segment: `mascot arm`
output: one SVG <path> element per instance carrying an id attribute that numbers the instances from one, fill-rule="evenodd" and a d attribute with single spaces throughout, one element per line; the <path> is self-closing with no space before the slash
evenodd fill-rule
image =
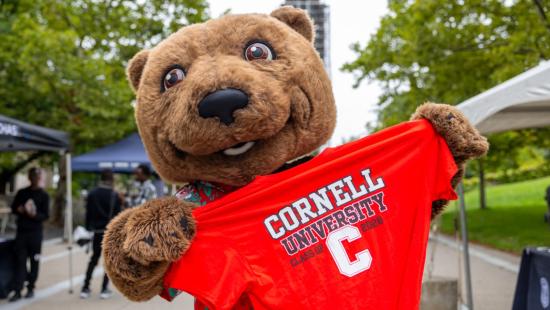
<path id="1" fill-rule="evenodd" d="M 152 298 L 161 291 L 163 278 L 171 262 L 177 260 L 189 247 L 195 232 L 195 223 L 191 214 L 194 204 L 180 201 L 174 197 L 168 197 L 149 201 L 138 207 L 126 210 L 113 219 L 107 228 L 103 242 L 103 250 L 106 272 L 119 291 L 129 299 L 135 301 L 144 301 Z"/>
<path id="2" fill-rule="evenodd" d="M 486 138 L 480 135 L 476 128 L 475 129 L 462 112 L 455 107 L 449 105 L 443 104 L 426 103 L 417 108 L 416 112 L 412 115 L 411 119 L 414 120 L 423 118 L 428 120 L 439 134 L 445 139 L 458 168 L 458 171 L 451 181 L 453 188 L 460 182 L 463 176 L 465 164 L 468 160 L 480 157 L 487 153 L 489 145 Z M 448 201 L 444 200 L 433 201 L 432 208 L 432 218 L 439 214 L 443 208 L 447 205 Z"/>

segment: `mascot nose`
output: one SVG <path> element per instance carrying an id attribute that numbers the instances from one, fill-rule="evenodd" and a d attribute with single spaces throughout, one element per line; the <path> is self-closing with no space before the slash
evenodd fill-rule
<path id="1" fill-rule="evenodd" d="M 233 112 L 248 106 L 248 95 L 239 89 L 228 88 L 226 89 L 218 90 L 209 94 L 201 100 L 198 107 L 200 116 L 204 118 L 217 117 L 226 125 L 228 125 L 234 122 Z"/>

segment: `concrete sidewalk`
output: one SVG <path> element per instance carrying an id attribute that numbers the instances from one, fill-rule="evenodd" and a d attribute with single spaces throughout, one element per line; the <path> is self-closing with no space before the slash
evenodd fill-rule
<path id="1" fill-rule="evenodd" d="M 82 248 L 75 246 L 72 251 L 74 268 L 73 269 L 73 294 L 69 294 L 69 255 L 66 244 L 59 242 L 44 244 L 42 254 L 39 277 L 35 293 L 35 299 L 23 299 L 14 303 L 9 303 L 5 300 L 0 300 L 0 310 L 29 309 L 58 309 L 62 310 L 111 309 L 151 309 L 158 306 L 168 309 L 193 309 L 193 298 L 188 295 L 181 294 L 173 304 L 157 297 L 147 303 L 134 303 L 126 300 L 111 284 L 110 288 L 115 292 L 112 298 L 105 300 L 100 300 L 99 295 L 104 269 L 100 266 L 96 267 L 92 284 L 92 296 L 86 300 L 80 300 L 79 295 L 89 257 Z"/>
<path id="2" fill-rule="evenodd" d="M 176 309 L 193 309 L 193 297 L 182 293 L 174 302 L 170 303 L 156 297 L 150 301 L 142 303 L 135 303 L 127 301 L 121 294 L 115 291 L 113 297 L 107 300 L 98 299 L 102 277 L 102 269 L 97 268 L 92 283 L 92 297 L 87 300 L 79 300 L 79 293 L 89 256 L 77 247 L 73 252 L 74 271 L 73 278 L 74 293 L 69 295 L 68 254 L 65 244 L 57 243 L 45 245 L 35 299 L 9 303 L 5 300 L 0 300 L 0 310 L 25 309 L 59 309 L 63 310 L 110 309 L 152 309 L 157 308 Z M 475 309 L 490 310 L 511 309 L 517 274 L 513 269 L 519 267 L 519 257 L 473 245 L 472 250 L 472 265 L 474 300 Z M 426 261 L 425 279 L 428 275 L 428 270 L 432 267 L 432 275 L 445 277 L 458 278 L 459 253 L 453 240 L 445 237 L 438 236 L 435 240 L 430 240 Z"/>
<path id="3" fill-rule="evenodd" d="M 470 244 L 470 248 L 472 281 L 472 286 L 474 301 L 474 309 L 489 310 L 494 310 L 511 309 L 514 295 L 520 261 L 520 257 L 491 249 L 482 246 Z M 430 240 L 427 252 L 424 279 L 426 280 L 428 276 L 430 268 L 432 268 L 432 276 L 460 279 L 459 284 L 463 287 L 462 292 L 465 292 L 464 285 L 464 277 L 459 275 L 459 259 L 462 264 L 462 253 L 458 251 L 456 241 L 448 237 L 438 235 Z"/>

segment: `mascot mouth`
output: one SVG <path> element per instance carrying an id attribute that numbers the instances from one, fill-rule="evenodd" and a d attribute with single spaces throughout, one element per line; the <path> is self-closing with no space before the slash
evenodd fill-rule
<path id="1" fill-rule="evenodd" d="M 210 156 L 216 154 L 235 158 L 235 159 L 240 158 L 237 156 L 243 155 L 249 151 L 256 146 L 262 145 L 262 139 L 256 140 L 240 142 L 228 148 L 215 151 L 213 153 L 202 155 L 194 155 L 197 156 Z M 181 160 L 185 160 L 189 155 L 193 156 L 193 154 L 186 151 L 178 147 L 175 143 L 168 139 L 167 142 L 176 158 Z M 276 132 L 273 136 L 267 137 L 268 139 L 272 138 L 281 132 L 285 128 L 291 125 L 293 120 L 292 115 L 290 114 L 282 129 Z"/>
<path id="2" fill-rule="evenodd" d="M 188 154 L 184 151 L 178 148 L 175 144 L 170 141 L 168 141 L 168 143 L 172 149 L 174 154 L 180 159 L 184 159 L 186 158 Z"/>
<path id="3" fill-rule="evenodd" d="M 241 155 L 249 151 L 256 143 L 256 141 L 250 141 L 248 142 L 242 142 L 235 145 L 229 148 L 220 151 L 218 152 L 227 156 L 236 156 Z M 188 153 L 184 151 L 177 147 L 174 143 L 170 142 L 169 143 L 169 144 L 172 148 L 174 153 L 177 157 L 181 159 L 185 159 L 187 157 Z"/>
<path id="4" fill-rule="evenodd" d="M 255 143 L 254 141 L 251 141 L 247 142 L 243 142 L 235 145 L 222 151 L 223 154 L 229 156 L 237 156 L 245 153 L 251 149 L 254 145 Z"/>

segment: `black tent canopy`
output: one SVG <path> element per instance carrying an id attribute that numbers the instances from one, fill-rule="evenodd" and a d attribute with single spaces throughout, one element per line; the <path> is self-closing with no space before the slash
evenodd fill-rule
<path id="1" fill-rule="evenodd" d="M 69 144 L 69 135 L 64 132 L 48 128 L 38 126 L 26 123 L 1 115 L 0 116 L 0 151 L 59 151 L 68 150 Z"/>
<path id="2" fill-rule="evenodd" d="M 0 115 L 0 152 L 35 151 L 44 151 L 59 152 L 66 157 L 66 199 L 65 222 L 65 232 L 68 237 L 69 261 L 69 276 L 70 288 L 72 291 L 72 195 L 71 186 L 72 180 L 71 157 L 69 146 L 69 135 L 65 132 L 39 126 L 26 123 L 15 119 Z"/>

